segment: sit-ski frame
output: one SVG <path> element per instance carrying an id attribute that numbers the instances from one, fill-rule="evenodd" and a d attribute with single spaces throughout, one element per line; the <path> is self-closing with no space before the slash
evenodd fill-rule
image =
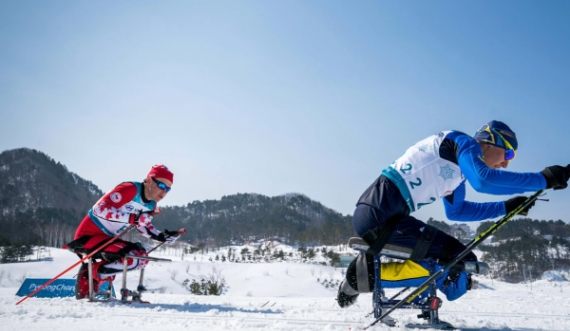
<path id="1" fill-rule="evenodd" d="M 381 257 L 384 256 L 396 259 L 405 260 L 409 259 L 413 251 L 411 248 L 390 244 L 386 244 L 380 253 L 374 256 L 375 286 L 373 298 L 373 310 L 375 318 L 379 318 L 382 314 L 384 309 L 390 309 L 400 301 L 396 297 L 390 298 L 385 297 L 381 284 Z M 409 324 L 405 327 L 425 329 L 431 328 L 442 329 L 455 329 L 449 323 L 440 321 L 438 311 L 441 306 L 441 299 L 437 297 L 436 283 L 435 279 L 429 284 L 428 293 L 428 297 L 419 303 L 405 303 L 399 308 L 404 309 L 421 309 L 423 314 L 419 314 L 418 317 L 427 320 L 427 324 Z M 355 237 L 349 240 L 349 246 L 363 254 L 368 250 L 369 246 L 360 238 Z M 433 275 L 436 271 L 437 260 L 433 258 L 427 258 L 429 276 Z M 395 326 L 395 320 L 386 320 L 385 323 L 391 326 Z"/>
<path id="2" fill-rule="evenodd" d="M 122 286 L 120 290 L 121 296 L 120 301 L 112 296 L 112 281 L 108 281 L 108 287 L 106 291 L 102 291 L 94 292 L 93 276 L 92 257 L 88 259 L 89 296 L 88 297 L 90 302 L 100 302 L 119 301 L 124 303 L 133 302 L 144 303 L 141 298 L 142 294 L 141 288 L 143 288 L 144 268 L 140 272 L 139 284 L 136 291 L 132 291 L 127 288 L 127 277 L 128 259 L 134 259 L 158 262 L 172 262 L 172 260 L 152 257 L 137 256 L 126 254 L 123 258 L 123 273 Z M 107 297 L 106 299 L 97 299 L 101 294 Z M 106 253 L 104 252 L 101 254 L 112 255 L 112 253 Z M 128 300 L 128 296 L 132 297 L 131 301 Z"/>

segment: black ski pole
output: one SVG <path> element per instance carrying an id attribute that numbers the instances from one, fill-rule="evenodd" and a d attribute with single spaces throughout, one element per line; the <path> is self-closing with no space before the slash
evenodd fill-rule
<path id="1" fill-rule="evenodd" d="M 410 287 L 406 287 L 399 292 L 389 299 L 389 300 L 393 300 L 403 293 L 407 291 Z M 374 311 L 371 312 L 367 315 L 364 317 L 368 317 L 374 313 Z"/>
<path id="2" fill-rule="evenodd" d="M 466 248 L 466 249 L 444 267 L 430 277 L 415 290 L 409 294 L 372 323 L 362 330 L 365 330 L 371 327 L 386 317 L 405 303 L 411 300 L 426 289 L 433 280 L 443 275 L 444 272 L 448 270 L 460 261 L 482 242 L 494 233 L 507 222 L 527 207 L 533 202 L 537 200 L 544 190 L 539 190 L 525 201 L 525 202 L 495 223 L 491 228 L 477 236 Z"/>
<path id="3" fill-rule="evenodd" d="M 155 250 L 167 242 L 165 241 L 163 242 L 162 242 L 153 248 L 148 251 L 147 254 L 151 254 L 149 253 Z M 179 230 L 177 234 L 178 235 L 185 234 L 186 232 L 187 231 L 183 228 L 184 229 Z"/>

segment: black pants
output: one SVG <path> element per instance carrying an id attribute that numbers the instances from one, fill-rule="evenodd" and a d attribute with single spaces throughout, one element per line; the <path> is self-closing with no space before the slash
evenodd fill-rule
<path id="1" fill-rule="evenodd" d="M 395 215 L 403 215 L 389 239 L 389 243 L 414 249 L 426 224 L 410 215 L 410 211 L 397 186 L 382 174 L 363 194 L 360 198 L 353 216 L 353 226 L 357 234 L 361 237 L 370 230 L 379 226 Z M 425 256 L 439 259 L 444 263 L 463 252 L 466 247 L 455 238 L 439 230 Z M 347 270 L 347 279 L 352 288 L 356 289 L 356 258 L 349 266 Z M 367 259 L 370 289 L 374 288 L 374 272 L 373 257 L 368 254 Z M 476 255 L 470 252 L 462 261 L 477 261 Z"/>
<path id="2" fill-rule="evenodd" d="M 411 248 L 414 248 L 422 233 L 421 229 L 425 227 L 425 223 L 409 215 L 403 217 L 398 223 L 389 240 L 388 243 Z M 440 259 L 443 257 L 449 258 L 448 254 L 444 254 L 446 249 L 452 248 L 453 256 L 459 255 L 466 247 L 455 238 L 440 230 L 437 233 L 425 257 L 431 257 Z M 382 218 L 381 212 L 375 208 L 362 204 L 357 206 L 353 218 L 353 225 L 357 233 L 361 236 L 369 230 L 376 224 L 382 223 L 377 219 Z M 471 252 L 462 260 L 467 261 L 477 261 L 477 256 Z"/>
<path id="3" fill-rule="evenodd" d="M 421 235 L 421 229 L 427 225 L 425 223 L 409 215 L 404 217 L 400 220 L 388 241 L 388 243 L 400 246 L 408 247 L 413 249 Z M 448 262 L 454 257 L 458 255 L 465 250 L 465 246 L 455 238 L 439 230 L 427 252 L 426 257 L 431 257 L 439 259 L 443 262 Z M 369 230 L 370 226 L 378 223 L 378 217 L 380 217 L 380 212 L 375 208 L 362 204 L 357 206 L 353 218 L 353 224 L 357 232 L 360 236 Z M 347 270 L 346 277 L 350 286 L 357 290 L 356 267 L 356 259 L 352 261 Z M 374 289 L 374 267 L 373 256 L 367 254 L 367 267 L 369 286 L 370 290 Z M 472 251 L 461 260 L 466 261 L 478 261 L 476 256 Z"/>

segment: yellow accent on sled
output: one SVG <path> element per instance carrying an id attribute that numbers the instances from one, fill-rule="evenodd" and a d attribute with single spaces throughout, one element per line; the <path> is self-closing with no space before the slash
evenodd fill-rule
<path id="1" fill-rule="evenodd" d="M 385 263 L 381 264 L 381 279 L 387 281 L 398 281 L 417 278 L 425 277 L 429 277 L 429 271 L 425 269 L 420 265 L 411 260 L 407 260 L 403 263 L 399 263 L 395 262 L 389 263 Z"/>

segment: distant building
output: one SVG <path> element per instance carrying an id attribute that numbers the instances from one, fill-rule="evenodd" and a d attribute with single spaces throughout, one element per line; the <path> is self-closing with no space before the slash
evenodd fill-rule
<path id="1" fill-rule="evenodd" d="M 340 261 L 338 265 L 338 267 L 343 268 L 347 268 L 349 265 L 355 258 L 354 256 L 349 256 L 341 255 L 340 257 Z"/>

